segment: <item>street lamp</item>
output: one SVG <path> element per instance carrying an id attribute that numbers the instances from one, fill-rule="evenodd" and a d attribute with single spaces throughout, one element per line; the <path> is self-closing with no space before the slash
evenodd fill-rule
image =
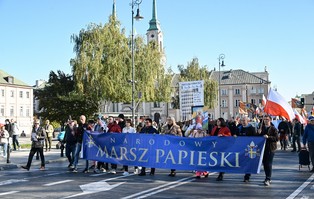
<path id="1" fill-rule="evenodd" d="M 224 60 L 225 56 L 224 54 L 220 54 L 218 58 L 219 62 L 219 82 L 218 91 L 219 89 L 218 98 L 219 111 L 219 115 L 220 119 L 222 117 L 221 114 L 221 87 L 220 89 L 221 84 L 221 80 L 220 67 L 224 67 L 225 66 L 224 64 Z"/>
<path id="2" fill-rule="evenodd" d="M 139 11 L 139 6 L 142 2 L 142 0 L 132 0 L 131 6 L 132 8 L 132 20 L 131 45 L 132 66 L 132 81 L 131 79 L 132 87 L 132 122 L 135 126 L 135 99 L 134 101 L 135 93 L 135 70 L 134 53 L 134 18 L 137 20 L 143 19 L 142 15 L 141 17 Z M 136 16 L 134 16 L 134 6 L 137 6 L 137 11 Z"/>

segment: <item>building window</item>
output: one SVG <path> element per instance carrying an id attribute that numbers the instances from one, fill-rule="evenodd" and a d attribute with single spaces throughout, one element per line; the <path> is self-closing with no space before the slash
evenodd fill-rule
<path id="1" fill-rule="evenodd" d="M 239 107 L 240 103 L 240 100 L 235 100 L 235 107 Z"/>
<path id="2" fill-rule="evenodd" d="M 14 90 L 11 90 L 10 93 L 10 97 L 14 97 Z"/>
<path id="3" fill-rule="evenodd" d="M 3 88 L 1 91 L 1 96 L 4 97 L 5 97 L 5 90 Z"/>
<path id="4" fill-rule="evenodd" d="M 235 95 L 240 95 L 241 94 L 240 89 L 235 89 Z"/>
<path id="5" fill-rule="evenodd" d="M 251 99 L 251 104 L 255 104 L 254 105 L 256 104 L 256 100 L 255 99 Z"/>
<path id="6" fill-rule="evenodd" d="M 10 117 L 13 117 L 14 115 L 14 106 L 11 106 L 10 109 Z"/>
<path id="7" fill-rule="evenodd" d="M 0 115 L 3 116 L 5 115 L 4 111 L 5 109 L 4 105 L 1 105 Z"/>
<path id="8" fill-rule="evenodd" d="M 19 93 L 19 97 L 22 98 L 23 98 L 23 91 L 20 91 Z"/>
<path id="9" fill-rule="evenodd" d="M 227 95 L 227 90 L 225 89 L 221 89 L 221 95 Z"/>
<path id="10" fill-rule="evenodd" d="M 154 108 L 160 108 L 160 102 L 154 102 Z"/>
<path id="11" fill-rule="evenodd" d="M 23 106 L 20 106 L 20 116 L 23 117 Z"/>
<path id="12" fill-rule="evenodd" d="M 26 98 L 30 98 L 30 92 L 27 91 L 26 94 Z"/>
<path id="13" fill-rule="evenodd" d="M 227 100 L 222 100 L 222 107 L 227 107 Z"/>
<path id="14" fill-rule="evenodd" d="M 26 109 L 26 117 L 29 117 L 30 115 L 30 108 L 28 106 Z"/>

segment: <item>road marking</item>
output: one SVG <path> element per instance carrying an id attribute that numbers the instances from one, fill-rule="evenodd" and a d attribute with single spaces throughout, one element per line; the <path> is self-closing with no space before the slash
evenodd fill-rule
<path id="1" fill-rule="evenodd" d="M 9 191 L 11 192 L 6 192 L 0 193 L 0 196 L 8 195 L 20 192 L 18 191 Z"/>
<path id="2" fill-rule="evenodd" d="M 191 177 L 184 178 L 179 180 L 170 182 L 171 183 L 164 184 L 160 186 L 149 189 L 132 195 L 126 196 L 128 197 L 123 197 L 122 199 L 138 198 L 144 198 L 158 193 L 175 187 L 182 185 L 195 180 L 195 176 L 191 176 Z M 208 175 L 212 175 L 215 173 L 211 173 Z M 145 194 L 146 193 L 148 193 L 149 194 L 143 195 L 141 194 Z M 164 187 L 167 187 L 163 189 L 160 189 Z M 154 192 L 153 193 L 154 190 L 158 190 Z M 140 197 L 137 197 L 138 196 Z"/>
<path id="3" fill-rule="evenodd" d="M 308 186 L 314 179 L 314 174 L 313 174 L 306 180 L 308 181 L 306 181 L 296 190 L 289 196 L 285 199 L 294 199 L 301 191 L 302 193 L 302 190 Z"/>
<path id="4" fill-rule="evenodd" d="M 94 177 L 105 175 L 109 173 L 100 173 L 98 174 L 92 174 L 89 176 Z"/>
<path id="5" fill-rule="evenodd" d="M 8 180 L 0 182 L 0 186 L 7 185 L 20 182 L 26 182 L 29 180 L 22 179 L 18 180 L 20 179 L 11 179 L 9 180 Z"/>
<path id="6" fill-rule="evenodd" d="M 42 186 L 51 186 L 65 183 L 73 181 L 74 180 L 62 180 L 64 181 L 60 181 L 52 183 L 45 184 Z"/>

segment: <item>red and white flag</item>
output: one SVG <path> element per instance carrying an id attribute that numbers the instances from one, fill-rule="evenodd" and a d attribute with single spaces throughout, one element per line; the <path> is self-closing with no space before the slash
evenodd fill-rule
<path id="1" fill-rule="evenodd" d="M 278 92 L 271 89 L 270 89 L 265 107 L 264 108 L 264 112 L 274 116 L 280 116 L 284 117 L 288 120 L 292 121 L 295 117 L 295 115 L 293 110 L 291 107 Z"/>
<path id="2" fill-rule="evenodd" d="M 307 122 L 300 114 L 296 109 L 293 109 L 294 113 L 295 113 L 295 117 L 299 120 L 301 124 L 307 124 Z"/>
<path id="3" fill-rule="evenodd" d="M 265 95 L 263 93 L 262 106 L 265 107 L 267 101 Z"/>

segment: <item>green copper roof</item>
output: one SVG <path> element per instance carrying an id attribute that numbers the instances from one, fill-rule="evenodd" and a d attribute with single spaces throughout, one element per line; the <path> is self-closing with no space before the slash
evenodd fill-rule
<path id="1" fill-rule="evenodd" d="M 16 78 L 0 69 L 0 84 L 15 85 L 26 86 L 30 86 L 28 85 L 22 81 Z M 8 78 L 9 77 L 13 77 L 13 83 L 9 83 Z"/>
<path id="2" fill-rule="evenodd" d="M 158 30 L 160 29 L 160 25 L 158 20 L 157 17 L 157 13 L 156 0 L 153 0 L 152 18 L 149 23 L 150 25 L 148 31 L 153 30 Z"/>

